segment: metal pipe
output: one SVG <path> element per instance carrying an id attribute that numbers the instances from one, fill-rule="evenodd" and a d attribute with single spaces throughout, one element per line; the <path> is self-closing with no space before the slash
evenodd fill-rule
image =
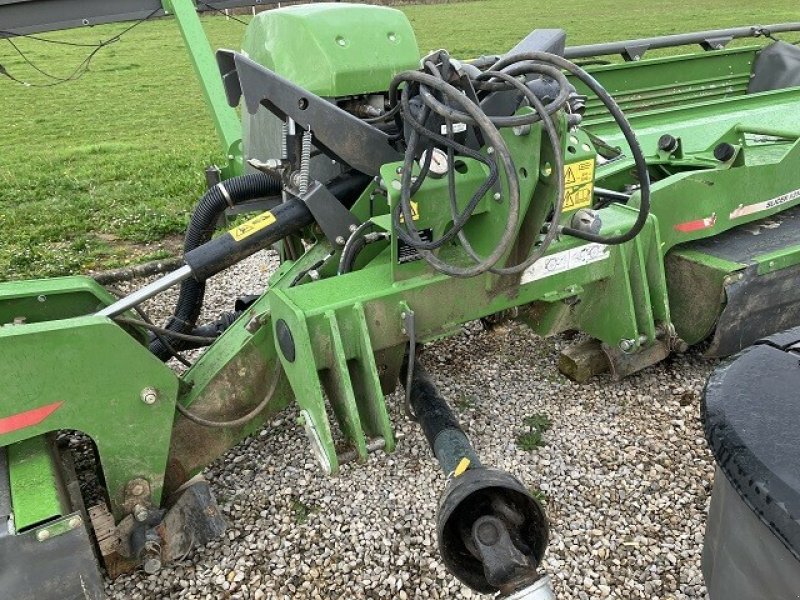
<path id="1" fill-rule="evenodd" d="M 613 42 L 569 47 L 565 49 L 564 57 L 570 59 L 585 58 L 608 55 L 621 54 L 635 60 L 639 58 L 648 50 L 695 44 L 700 44 L 708 50 L 719 49 L 723 47 L 732 39 L 752 37 L 759 37 L 764 35 L 794 31 L 800 31 L 800 22 L 791 22 L 764 26 L 756 25 L 733 28 L 712 30 L 628 40 Z"/>
<path id="2" fill-rule="evenodd" d="M 595 186 L 594 191 L 596 195 L 626 202 L 631 199 L 631 195 L 629 194 Z"/>
<path id="3" fill-rule="evenodd" d="M 95 313 L 95 316 L 100 316 L 113 317 L 125 312 L 130 309 L 183 281 L 192 276 L 192 270 L 187 264 L 180 268 L 156 280 L 140 289 Z"/>

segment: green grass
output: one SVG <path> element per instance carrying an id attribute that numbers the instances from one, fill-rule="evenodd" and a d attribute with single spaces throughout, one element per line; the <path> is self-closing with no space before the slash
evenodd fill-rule
<path id="1" fill-rule="evenodd" d="M 319 509 L 315 506 L 306 504 L 298 498 L 293 497 L 291 501 L 291 509 L 296 522 L 299 524 L 303 524 L 307 522 L 311 514 L 316 513 Z"/>
<path id="2" fill-rule="evenodd" d="M 518 448 L 525 451 L 531 452 L 540 447 L 545 445 L 544 435 L 552 426 L 552 420 L 545 414 L 534 414 L 523 419 L 523 423 L 529 430 L 519 435 L 516 440 Z"/>
<path id="3" fill-rule="evenodd" d="M 192 205 L 204 187 L 203 167 L 222 160 L 214 132 L 175 22 L 165 19 L 143 24 L 96 56 L 89 73 L 77 81 L 49 88 L 23 87 L 0 76 L 0 91 L 3 125 L 0 153 L 0 280 L 81 272 L 91 268 L 116 266 L 174 253 Z M 415 27 L 422 52 L 446 46 L 455 56 L 467 57 L 506 50 L 534 27 L 563 27 L 573 44 L 755 23 L 770 23 L 797 19 L 797 0 L 773 0 L 768 3 L 734 0 L 682 3 L 641 0 L 575 0 L 571 2 L 517 0 L 487 0 L 480 2 L 402 6 Z M 17 43 L 31 58 L 53 74 L 68 74 L 85 55 L 87 49 L 51 45 L 20 39 Z M 244 28 L 237 22 L 209 16 L 203 20 L 213 47 L 238 47 Z M 56 39 L 90 42 L 107 39 L 127 26 L 123 23 L 108 26 L 48 34 Z M 0 62 L 16 77 L 33 82 L 44 81 L 1 39 Z"/>

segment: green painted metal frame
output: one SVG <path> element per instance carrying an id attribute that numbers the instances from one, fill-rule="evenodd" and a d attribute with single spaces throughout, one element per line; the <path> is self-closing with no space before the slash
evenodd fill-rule
<path id="1" fill-rule="evenodd" d="M 91 312 L 114 300 L 107 292 L 90 278 L 68 277 L 50 280 L 5 283 L 0 288 L 0 314 L 9 315 L 9 304 L 18 315 L 31 315 L 41 310 L 40 305 L 55 305 L 62 313 L 47 320 L 10 324 L 0 327 L 0 345 L 3 349 L 3 359 L 0 363 L 0 379 L 4 384 L 0 400 L 0 415 L 8 417 L 55 405 L 55 409 L 43 419 L 0 435 L 0 445 L 15 448 L 15 444 L 43 436 L 55 430 L 77 430 L 90 436 L 97 447 L 113 513 L 118 518 L 122 518 L 126 487 L 131 479 L 142 478 L 149 482 L 151 502 L 160 503 L 179 382 L 176 375 L 148 351 L 141 332 L 128 332 L 106 318 L 85 316 L 88 298 L 94 297 Z M 147 387 L 156 391 L 157 399 L 152 405 L 142 401 L 142 393 Z M 39 457 L 39 477 L 46 476 L 41 471 L 48 464 Z M 13 474 L 18 467 L 11 453 L 10 469 Z"/>
<path id="2" fill-rule="evenodd" d="M 16 530 L 21 531 L 64 515 L 66 507 L 61 496 L 62 486 L 58 484 L 61 474 L 52 452 L 49 442 L 45 436 L 39 436 L 8 445 L 9 479 L 14 510 L 14 525 Z"/>
<path id="3" fill-rule="evenodd" d="M 603 258 L 521 280 L 488 274 L 468 279 L 452 279 L 437 273 L 421 261 L 398 265 L 396 241 L 364 250 L 353 273 L 334 277 L 337 256 L 320 270 L 324 278 L 291 287 L 289 283 L 330 251 L 328 243 L 320 240 L 299 260 L 284 262 L 271 278 L 269 290 L 180 378 L 148 353 L 142 331 L 126 331 L 107 319 L 87 316 L 114 299 L 90 280 L 81 277 L 0 285 L 0 346 L 8 359 L 0 363 L 0 381 L 7 382 L 0 398 L 0 419 L 61 400 L 58 410 L 38 424 L 0 435 L 2 447 L 36 439 L 56 429 L 77 429 L 90 435 L 97 445 L 115 517 L 125 514 L 125 487 L 135 477 L 149 481 L 154 504 L 296 399 L 307 429 L 326 468 L 335 473 L 345 446 L 363 461 L 371 440 L 381 437 L 388 452 L 395 444 L 384 396 L 394 389 L 409 337 L 403 315 L 415 314 L 416 342 L 425 343 L 456 333 L 464 322 L 520 306 L 522 318 L 543 335 L 577 328 L 613 347 L 630 340 L 632 352 L 655 345 L 673 323 L 663 261 L 683 244 L 771 214 L 800 202 L 800 197 L 741 219 L 729 217 L 739 206 L 767 201 L 800 186 L 800 145 L 793 132 L 800 131 L 800 90 L 786 90 L 749 96 L 696 97 L 685 105 L 634 105 L 631 119 L 654 175 L 652 212 L 639 236 L 626 244 L 605 248 Z M 527 136 L 504 132 L 519 168 L 523 168 L 523 212 L 527 215 L 518 247 L 511 251 L 516 261 L 526 255 L 553 198 L 554 181 L 545 165 L 553 163 L 537 126 Z M 616 92 L 624 96 L 624 86 L 657 87 L 665 69 L 692 63 L 692 82 L 703 81 L 702 60 L 666 58 L 597 69 L 598 78 L 618 77 Z M 352 208 L 360 219 L 372 219 L 378 229 L 392 230 L 388 213 L 398 200 L 392 183 L 398 164 L 383 168 L 386 193 L 373 184 Z M 490 197 L 483 199 L 467 232 L 482 252 L 496 239 L 507 208 Z M 442 231 L 447 224 L 442 181 L 428 180 L 414 199 L 420 207 L 419 225 Z M 244 414 L 270 395 L 262 414 L 246 425 L 225 429 L 203 428 L 175 412 L 176 401 L 205 417 L 223 420 Z M 605 235 L 626 231 L 636 219 L 638 200 L 636 193 L 627 206 L 612 205 L 600 211 Z M 616 189 L 631 181 L 631 159 L 624 157 L 596 168 L 596 184 Z M 721 60 L 735 60 L 741 72 L 753 52 L 736 50 L 704 55 L 709 80 L 717 80 Z M 197 17 L 189 0 L 173 0 L 170 5 L 186 28 L 187 44 L 195 47 Z M 602 119 L 588 119 L 587 129 L 613 145 L 623 145 L 618 132 Z M 468 193 L 485 173 L 480 165 L 466 161 L 458 197 Z M 800 262 L 798 247 L 765 259 L 765 272 Z M 587 246 L 582 241 L 565 236 L 554 243 L 544 261 Z M 279 349 L 276 322 L 283 321 L 295 340 L 294 361 Z M 725 165 L 712 158 L 713 147 L 721 141 L 733 144 L 738 154 Z M 657 138 L 665 132 L 681 139 L 680 151 L 667 155 L 657 149 Z M 678 231 L 676 225 L 706 217 L 716 212 L 712 227 L 688 232 Z M 151 406 L 141 401 L 141 391 L 149 386 L 159 390 L 159 400 Z M 566 150 L 568 135 L 560 120 L 568 163 L 593 155 Z M 738 265 L 718 265 L 721 279 Z M 446 247 L 442 255 L 458 259 L 457 250 Z M 769 132 L 783 137 L 757 143 Z M 12 325 L 16 316 L 26 316 L 27 322 Z M 577 131 L 580 149 L 588 139 Z"/>

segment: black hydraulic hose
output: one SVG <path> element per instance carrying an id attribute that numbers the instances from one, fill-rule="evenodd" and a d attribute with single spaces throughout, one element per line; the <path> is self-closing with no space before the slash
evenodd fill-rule
<path id="1" fill-rule="evenodd" d="M 229 179 L 212 187 L 202 196 L 193 213 L 186 231 L 183 250 L 185 254 L 209 241 L 214 233 L 217 221 L 225 209 L 245 201 L 262 197 L 279 195 L 281 191 L 281 182 L 279 178 L 263 173 L 253 173 Z M 167 330 L 187 334 L 193 327 L 200 313 L 203 303 L 206 283 L 187 278 L 182 284 L 173 314 L 166 325 Z M 155 338 L 149 343 L 150 351 L 164 361 L 169 360 L 171 353 L 159 339 Z M 176 350 L 187 349 L 187 344 L 179 340 L 173 340 L 172 345 Z"/>
<path id="2" fill-rule="evenodd" d="M 541 61 L 567 71 L 583 82 L 603 103 L 620 129 L 630 148 L 634 160 L 636 173 L 640 184 L 640 205 L 636 220 L 629 230 L 623 234 L 612 236 L 604 236 L 567 227 L 562 227 L 561 232 L 587 241 L 611 245 L 621 244 L 631 240 L 643 229 L 650 212 L 650 184 L 647 164 L 635 134 L 622 111 L 613 98 L 596 79 L 583 69 L 563 57 L 545 52 L 526 52 L 502 59 L 492 66 L 492 70 L 500 70 L 518 61 Z"/>
<path id="3" fill-rule="evenodd" d="M 235 178 L 224 182 L 225 189 L 215 192 L 219 184 L 206 193 L 195 211 L 186 238 L 184 258 L 193 265 L 194 278 L 186 279 L 182 285 L 175 311 L 167 325 L 166 330 L 187 334 L 193 329 L 201 310 L 205 286 L 203 280 L 247 255 L 245 249 L 232 244 L 227 254 L 221 256 L 217 250 L 215 260 L 207 260 L 210 255 L 200 248 L 210 241 L 218 218 L 229 204 L 228 197 L 235 204 L 251 198 L 273 195 L 274 190 L 280 191 L 280 181 L 265 174 L 258 173 Z M 272 211 L 278 221 L 268 234 L 280 239 L 313 222 L 313 217 L 301 199 L 294 199 L 279 205 Z M 350 206 L 371 180 L 369 176 L 359 172 L 345 173 L 328 184 L 329 191 L 346 206 Z M 168 360 L 172 354 L 157 337 L 150 344 L 150 351 L 163 360 Z M 171 344 L 175 349 L 184 350 L 192 347 L 184 341 L 177 339 Z M 225 243 L 227 236 L 220 236 L 215 242 Z M 229 183 L 242 181 L 235 187 L 229 187 Z"/>

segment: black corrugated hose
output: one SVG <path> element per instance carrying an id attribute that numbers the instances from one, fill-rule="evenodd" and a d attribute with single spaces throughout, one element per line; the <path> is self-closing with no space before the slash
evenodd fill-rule
<path id="1" fill-rule="evenodd" d="M 280 178 L 263 173 L 253 173 L 231 178 L 212 187 L 202 196 L 195 209 L 186 232 L 184 244 L 184 254 L 211 240 L 219 218 L 226 209 L 248 200 L 281 194 L 281 183 Z M 193 329 L 202 308 L 205 290 L 205 283 L 189 278 L 182 283 L 174 312 L 166 325 L 166 329 L 180 333 L 188 333 Z M 149 345 L 150 351 L 163 361 L 168 360 L 173 354 L 157 339 L 152 339 Z M 185 343 L 173 338 L 171 344 L 175 350 L 185 349 Z"/>

